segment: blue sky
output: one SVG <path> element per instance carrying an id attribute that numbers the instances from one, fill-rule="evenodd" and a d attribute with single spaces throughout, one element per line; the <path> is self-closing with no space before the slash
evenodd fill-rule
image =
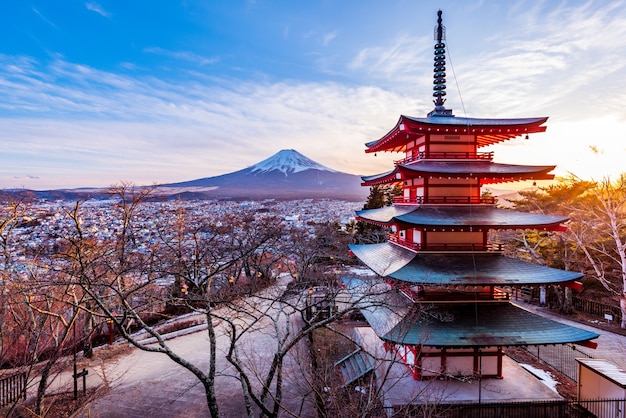
<path id="1" fill-rule="evenodd" d="M 503 118 L 549 116 L 548 132 L 494 146 L 498 163 L 559 164 L 556 173 L 598 179 L 623 173 L 626 154 L 626 4 L 622 1 L 442 1 L 367 0 L 271 1 L 25 0 L 3 3 L 0 14 L 0 188 L 23 187 L 37 189 L 108 186 L 124 180 L 140 184 L 167 183 L 217 175 L 247 167 L 283 149 L 292 148 L 331 168 L 357 174 L 372 174 L 389 170 L 396 155 L 365 155 L 364 143 L 379 138 L 394 126 L 400 114 L 422 117 L 432 109 L 433 32 L 437 10 L 442 8 L 448 48 L 448 106 L 458 116 Z"/>

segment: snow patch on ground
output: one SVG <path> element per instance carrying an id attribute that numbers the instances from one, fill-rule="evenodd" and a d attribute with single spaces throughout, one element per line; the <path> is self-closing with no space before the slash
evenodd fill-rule
<path id="1" fill-rule="evenodd" d="M 368 268 L 360 267 L 350 267 L 349 272 L 354 275 L 357 276 L 376 276 L 376 275 L 373 271 Z"/>
<path id="2" fill-rule="evenodd" d="M 522 367 L 534 375 L 544 384 L 553 390 L 558 393 L 556 386 L 560 383 L 555 380 L 553 375 L 550 372 L 542 370 L 530 365 L 526 364 L 520 364 L 521 368 Z"/>

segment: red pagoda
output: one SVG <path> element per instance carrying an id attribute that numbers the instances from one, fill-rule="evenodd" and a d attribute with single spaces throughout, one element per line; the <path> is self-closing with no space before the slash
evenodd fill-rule
<path id="1" fill-rule="evenodd" d="M 434 49 L 434 109 L 424 118 L 401 116 L 395 127 L 381 138 L 366 144 L 366 153 L 397 152 L 405 155 L 390 172 L 363 177 L 363 186 L 401 184 L 403 194 L 392 206 L 356 212 L 359 220 L 388 228 L 388 241 L 384 243 L 351 245 L 350 251 L 381 278 L 377 287 L 386 287 L 386 291 L 372 294 L 370 286 L 360 279 L 344 279 L 351 295 L 378 302 L 362 309 L 363 315 L 387 350 L 393 350 L 409 368 L 415 379 L 453 375 L 503 378 L 503 349 L 507 347 L 574 343 L 591 346 L 597 334 L 558 323 L 536 315 L 512 303 L 509 295 L 520 287 L 550 285 L 573 286 L 582 274 L 537 265 L 504 256 L 500 245 L 490 241 L 489 231 L 527 229 L 561 231 L 566 217 L 525 213 L 497 207 L 494 198 L 481 195 L 482 185 L 528 180 L 550 180 L 555 166 L 516 165 L 495 163 L 492 152 L 479 152 L 480 148 L 529 134 L 544 132 L 547 117 L 508 119 L 490 119 L 458 117 L 444 107 L 446 91 L 445 47 L 445 31 L 439 10 Z"/>

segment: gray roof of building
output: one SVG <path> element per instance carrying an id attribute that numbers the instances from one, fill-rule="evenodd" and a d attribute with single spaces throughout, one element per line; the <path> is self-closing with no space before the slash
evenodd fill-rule
<path id="1" fill-rule="evenodd" d="M 387 242 L 378 244 L 350 245 L 350 249 L 360 260 L 377 274 L 408 283 L 429 285 L 534 285 L 564 283 L 580 279 L 584 274 L 537 265 L 494 253 L 415 253 Z"/>
<path id="2" fill-rule="evenodd" d="M 526 227 L 556 225 L 566 221 L 568 217 L 560 216 L 553 216 L 528 213 L 488 206 L 467 205 L 463 206 L 422 206 L 412 205 L 410 206 L 391 206 L 377 209 L 363 210 L 355 212 L 359 217 L 376 222 L 383 223 L 401 222 L 417 226 L 480 226 L 503 227 Z"/>
<path id="3" fill-rule="evenodd" d="M 604 359 L 582 358 L 576 360 L 590 369 L 603 376 L 624 388 L 626 388 L 626 370 Z"/>

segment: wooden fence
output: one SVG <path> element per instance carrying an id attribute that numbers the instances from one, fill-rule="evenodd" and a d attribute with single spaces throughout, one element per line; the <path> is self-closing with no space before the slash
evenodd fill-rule
<path id="1" fill-rule="evenodd" d="M 572 301 L 574 309 L 603 319 L 617 322 L 621 322 L 622 316 L 620 308 L 618 305 L 607 304 L 592 300 L 577 297 L 573 297 Z"/>
<path id="2" fill-rule="evenodd" d="M 9 376 L 0 379 L 0 407 L 3 407 L 18 401 L 20 398 L 26 399 L 26 372 L 21 373 Z"/>
<path id="3" fill-rule="evenodd" d="M 406 408 L 397 408 L 388 415 L 395 417 L 412 417 L 427 418 L 431 417 L 444 418 L 563 418 L 625 418 L 626 399 L 597 399 L 595 400 L 585 400 L 569 401 L 565 400 L 551 401 L 542 401 L 462 404 L 443 404 L 424 406 L 417 405 Z"/>

